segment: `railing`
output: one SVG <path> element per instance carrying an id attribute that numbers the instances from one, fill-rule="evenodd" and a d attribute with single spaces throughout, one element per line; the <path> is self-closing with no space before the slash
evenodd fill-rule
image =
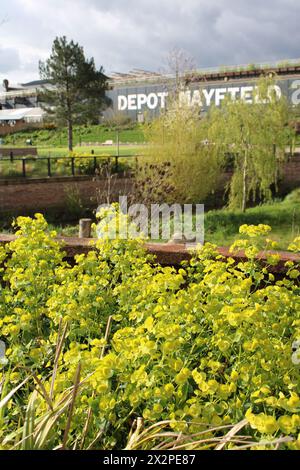
<path id="1" fill-rule="evenodd" d="M 12 153 L 9 157 L 0 157 L 0 179 L 21 178 L 46 177 L 50 178 L 54 176 L 66 177 L 67 176 L 73 176 L 96 175 L 102 172 L 118 173 L 127 170 L 133 170 L 137 165 L 137 159 L 142 155 L 123 155 L 101 156 L 94 155 L 88 156 L 41 157 L 14 157 Z"/>

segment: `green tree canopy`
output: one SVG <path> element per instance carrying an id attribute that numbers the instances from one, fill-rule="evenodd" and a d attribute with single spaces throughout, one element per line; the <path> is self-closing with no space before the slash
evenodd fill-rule
<path id="1" fill-rule="evenodd" d="M 218 153 L 223 155 L 224 162 L 230 155 L 233 163 L 233 175 L 229 184 L 229 203 L 232 208 L 239 208 L 245 211 L 247 204 L 252 197 L 254 201 L 257 196 L 269 199 L 272 195 L 271 189 L 272 185 L 276 187 L 281 168 L 286 156 L 286 147 L 293 141 L 294 131 L 289 124 L 291 115 L 286 99 L 277 95 L 276 90 L 276 80 L 267 78 L 261 78 L 253 94 L 252 100 L 248 99 L 226 99 L 220 108 L 212 108 L 205 120 L 206 122 L 208 139 L 218 148 Z"/>
<path id="2" fill-rule="evenodd" d="M 51 84 L 46 90 L 42 92 L 40 98 L 43 103 L 43 107 L 50 116 L 60 125 L 67 125 L 68 131 L 69 150 L 73 150 L 73 124 L 80 123 L 92 122 L 98 120 L 102 109 L 108 104 L 108 100 L 105 95 L 108 86 L 106 77 L 102 66 L 97 70 L 93 58 L 86 59 L 83 48 L 73 41 L 68 42 L 66 36 L 62 37 L 58 37 L 54 40 L 50 57 L 44 62 L 39 62 L 40 77 Z"/>
<path id="3" fill-rule="evenodd" d="M 207 145 L 207 128 L 204 122 L 200 117 L 198 109 L 179 102 L 176 96 L 174 100 L 169 101 L 167 110 L 156 119 L 146 125 L 144 131 L 149 144 L 145 152 L 146 156 L 142 160 L 138 177 L 151 183 L 161 171 L 160 179 L 151 192 L 152 202 L 203 203 L 206 198 L 217 186 L 221 173 L 221 164 L 220 155 L 214 145 Z M 166 164 L 170 165 L 166 172 Z"/>

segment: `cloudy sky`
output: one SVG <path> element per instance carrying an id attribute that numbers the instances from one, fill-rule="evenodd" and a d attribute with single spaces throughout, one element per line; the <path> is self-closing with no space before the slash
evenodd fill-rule
<path id="1" fill-rule="evenodd" d="M 49 54 L 53 40 L 56 36 L 66 35 L 68 39 L 73 39 L 84 47 L 86 55 L 94 57 L 97 66 L 103 65 L 106 72 L 125 71 L 136 68 L 160 71 L 165 67 L 167 53 L 174 47 L 183 49 L 194 58 L 197 67 L 203 67 L 264 62 L 300 57 L 300 0 L 122 0 L 8 0 L 0 0 L 0 84 L 5 77 L 12 83 L 29 81 L 38 78 L 38 61 L 46 59 Z"/>

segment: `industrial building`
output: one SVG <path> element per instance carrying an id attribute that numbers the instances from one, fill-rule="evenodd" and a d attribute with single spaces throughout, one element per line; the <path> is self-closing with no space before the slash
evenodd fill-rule
<path id="1" fill-rule="evenodd" d="M 261 75 L 276 76 L 275 92 L 279 96 L 284 95 L 293 106 L 300 104 L 300 59 L 270 64 L 262 64 L 204 69 L 185 73 L 179 91 L 179 99 L 191 106 L 197 106 L 205 112 L 212 104 L 218 106 L 227 95 L 237 98 L 241 98 L 250 103 L 257 81 Z M 146 115 L 150 118 L 156 116 L 165 108 L 169 95 L 174 89 L 176 82 L 175 76 L 135 69 L 128 73 L 116 73 L 110 74 L 107 95 L 111 100 L 111 107 L 104 111 L 103 115 L 120 114 L 137 121 L 143 121 Z M 41 122 L 44 114 L 39 97 L 39 91 L 52 86 L 48 83 L 40 80 L 14 86 L 10 86 L 9 82 L 5 79 L 3 88 L 0 92 L 0 123 L 13 126 L 15 122 L 21 121 L 25 124 L 31 122 Z"/>

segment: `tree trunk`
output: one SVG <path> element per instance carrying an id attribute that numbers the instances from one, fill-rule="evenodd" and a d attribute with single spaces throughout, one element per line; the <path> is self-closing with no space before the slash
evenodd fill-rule
<path id="1" fill-rule="evenodd" d="M 247 150 L 245 150 L 244 160 L 243 173 L 243 188 L 242 207 L 242 212 L 245 212 L 246 210 L 247 196 L 247 167 L 248 159 Z"/>
<path id="2" fill-rule="evenodd" d="M 69 151 L 72 151 L 73 149 L 73 124 L 71 120 L 69 120 L 68 123 L 68 145 Z"/>

